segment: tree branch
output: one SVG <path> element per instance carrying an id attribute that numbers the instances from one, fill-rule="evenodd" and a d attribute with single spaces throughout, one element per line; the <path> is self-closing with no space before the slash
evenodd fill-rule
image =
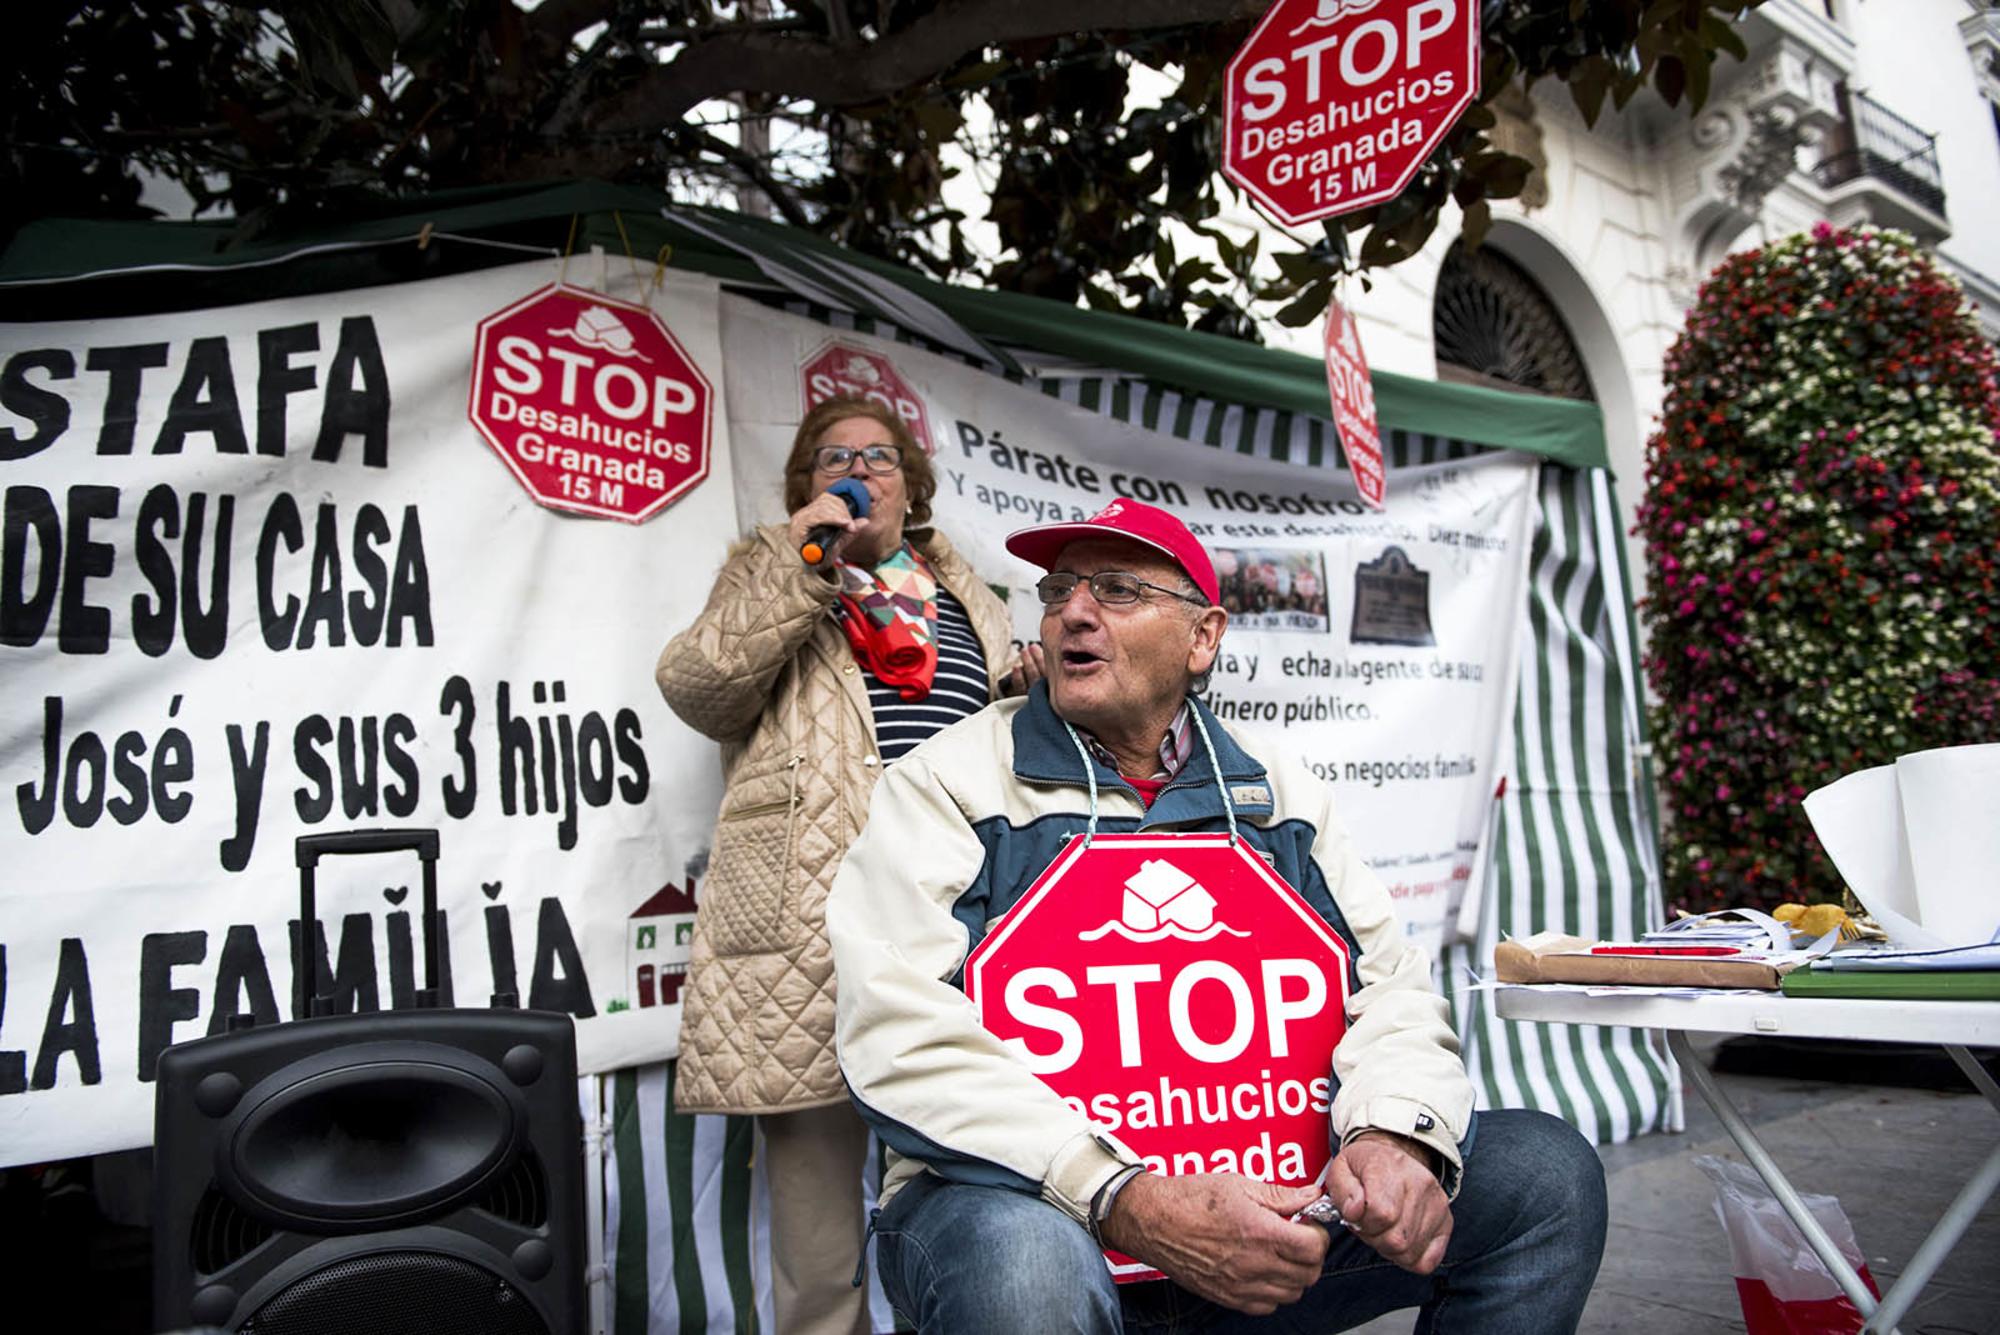
<path id="1" fill-rule="evenodd" d="M 766 195 L 786 221 L 801 228 L 811 230 L 813 222 L 787 187 L 770 170 L 764 160 L 706 131 L 687 126 L 682 132 L 703 151 L 712 154 L 737 170 Z"/>
<path id="2" fill-rule="evenodd" d="M 927 81 L 963 57 L 991 45 L 1100 30 L 1144 31 L 1202 23 L 1218 23 L 1253 16 L 1267 7 L 1263 0 L 949 0 L 902 30 L 860 47 L 837 48 L 825 39 L 752 32 L 725 32 L 694 41 L 627 91 L 600 104 L 586 117 L 589 131 L 630 131 L 672 124 L 703 100 L 731 93 L 760 92 L 834 108 L 862 104 Z"/>
<path id="3" fill-rule="evenodd" d="M 538 37 L 565 42 L 583 29 L 601 21 L 608 21 L 618 10 L 617 0 L 548 0 L 524 16 L 529 27 Z"/>

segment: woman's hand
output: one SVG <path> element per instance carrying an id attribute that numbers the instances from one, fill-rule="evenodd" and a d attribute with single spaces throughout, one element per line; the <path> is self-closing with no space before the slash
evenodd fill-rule
<path id="1" fill-rule="evenodd" d="M 787 519 L 788 539 L 793 550 L 802 549 L 812 528 L 833 524 L 844 531 L 831 545 L 826 555 L 819 564 L 821 569 L 829 569 L 849 540 L 864 522 L 853 516 L 845 500 L 830 492 L 823 492 L 810 500 Z"/>
<path id="2" fill-rule="evenodd" d="M 1043 648 L 1038 642 L 1023 646 L 1014 663 L 1002 677 L 1000 683 L 1001 698 L 1009 698 L 1027 693 L 1037 681 L 1045 677 L 1045 660 Z"/>

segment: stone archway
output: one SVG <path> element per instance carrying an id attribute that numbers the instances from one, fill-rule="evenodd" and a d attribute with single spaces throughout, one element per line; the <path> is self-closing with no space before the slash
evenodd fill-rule
<path id="1" fill-rule="evenodd" d="M 1528 391 L 1564 398 L 1597 401 L 1583 355 L 1555 303 L 1525 270 L 1489 246 L 1469 252 L 1461 242 L 1452 243 L 1441 266 L 1433 298 L 1433 333 L 1440 380 Z"/>
<path id="2" fill-rule="evenodd" d="M 1607 309 L 1573 257 L 1557 239 L 1531 220 L 1497 218 L 1483 245 L 1467 256 L 1460 241 L 1449 247 L 1433 296 L 1433 325 L 1438 379 L 1519 392 L 1531 392 L 1595 403 L 1602 412 L 1607 450 L 1622 522 L 1629 525 L 1644 494 L 1644 399 Z M 1636 586 L 1643 586 L 1644 573 L 1637 539 L 1626 536 L 1627 565 Z"/>

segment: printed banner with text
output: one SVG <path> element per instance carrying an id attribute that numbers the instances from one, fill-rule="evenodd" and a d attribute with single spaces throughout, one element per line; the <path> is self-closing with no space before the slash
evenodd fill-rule
<path id="1" fill-rule="evenodd" d="M 152 1135 L 152 1066 L 164 1046 L 219 1031 L 239 1011 L 269 1022 L 291 1017 L 297 906 L 296 835 L 369 827 L 436 828 L 449 996 L 482 1007 L 497 992 L 575 1015 L 586 1070 L 672 1055 L 696 885 L 720 791 L 716 747 L 672 718 L 650 680 L 659 646 L 700 607 L 709 573 L 733 531 L 725 423 L 714 424 L 715 465 L 700 487 L 642 525 L 573 517 L 537 505 L 467 420 L 470 367 L 478 322 L 555 279 L 554 264 L 536 263 L 409 285 L 134 319 L 0 327 L 0 471 L 6 480 L 0 611 L 7 690 L 0 711 L 0 852 L 0 1164 L 144 1145 Z M 422 974 L 421 877 L 412 855 L 327 859 L 317 877 L 325 965 L 339 1010 L 411 1005 Z M 650 303 L 691 358 L 720 380 L 715 286 L 674 276 Z M 606 352 L 577 342 L 569 355 L 582 385 Z"/>
<path id="2" fill-rule="evenodd" d="M 424 283 L 127 320 L 0 326 L 0 468 L 5 474 L 0 633 L 10 688 L 0 709 L 0 854 L 0 1165 L 143 1145 L 150 1139 L 153 1061 L 166 1045 L 224 1030 L 231 1015 L 292 1016 L 297 835 L 378 826 L 438 829 L 449 997 L 482 1006 L 497 992 L 576 1015 L 584 1069 L 602 1071 L 674 1055 L 689 941 L 720 790 L 717 746 L 674 720 L 650 680 L 659 646 L 698 611 L 729 541 L 744 525 L 781 517 L 781 468 L 806 395 L 860 390 L 890 401 L 935 447 L 937 521 L 1015 606 L 1018 633 L 1036 634 L 1032 570 L 1003 552 L 1010 529 L 1137 496 L 1183 513 L 1215 552 L 1233 622 L 1210 700 L 1224 719 L 1294 744 L 1336 787 L 1348 825 L 1426 943 L 1448 931 L 1487 820 L 1521 626 L 1535 464 L 1508 454 L 1398 471 L 1386 515 L 1365 508 L 1345 475 L 1223 453 L 1118 423 L 939 357 L 769 311 L 677 274 L 647 302 L 629 281 L 609 296 L 651 306 L 693 367 L 718 389 L 706 479 L 641 524 L 571 515 L 540 505 L 467 418 L 475 329 L 557 276 L 541 262 Z M 339 1010 L 410 1006 L 422 976 L 416 860 L 386 855 L 321 863 L 321 957 Z M 622 395 L 645 379 L 596 365 L 619 350 L 613 302 L 547 368 Z M 496 400 L 471 404 L 512 449 L 564 458 L 565 415 Z"/>
<path id="3" fill-rule="evenodd" d="M 1396 472 L 1386 514 L 1363 505 L 1349 476 L 1219 451 L 1127 425 L 920 350 L 844 333 L 856 388 L 895 386 L 883 399 L 908 417 L 920 413 L 935 448 L 935 522 L 990 581 L 1005 587 L 1021 638 L 1038 636 L 1037 571 L 1004 551 L 1005 534 L 1030 524 L 1085 517 L 1122 495 L 1165 506 L 1185 518 L 1213 552 L 1231 620 L 1208 700 L 1222 719 L 1296 748 L 1335 788 L 1346 824 L 1397 900 L 1408 932 L 1434 952 L 1456 925 L 1457 907 L 1489 819 L 1525 617 L 1525 576 L 1539 463 L 1504 451 Z M 745 524 L 781 518 L 782 462 L 799 418 L 800 366 L 827 360 L 825 327 L 725 297 L 722 322 L 739 510 Z M 867 360 L 893 363 L 896 375 L 860 367 Z"/>

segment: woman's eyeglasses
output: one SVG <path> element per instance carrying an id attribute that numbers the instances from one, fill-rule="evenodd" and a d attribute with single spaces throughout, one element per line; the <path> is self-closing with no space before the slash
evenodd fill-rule
<path id="1" fill-rule="evenodd" d="M 1068 601 L 1079 585 L 1087 582 L 1093 597 L 1100 604 L 1116 606 L 1133 604 L 1140 600 L 1147 589 L 1203 607 L 1209 606 L 1205 598 L 1144 581 L 1131 574 L 1117 571 L 1100 571 L 1087 579 L 1071 573 L 1050 573 L 1037 583 L 1036 590 L 1041 603 L 1047 607 L 1060 606 Z"/>
<path id="2" fill-rule="evenodd" d="M 824 446 L 817 449 L 814 455 L 815 470 L 824 474 L 845 474 L 851 472 L 854 460 L 858 454 L 867 472 L 880 475 L 895 472 L 900 466 L 902 451 L 897 445 L 879 444 L 857 448 L 845 446 Z"/>

